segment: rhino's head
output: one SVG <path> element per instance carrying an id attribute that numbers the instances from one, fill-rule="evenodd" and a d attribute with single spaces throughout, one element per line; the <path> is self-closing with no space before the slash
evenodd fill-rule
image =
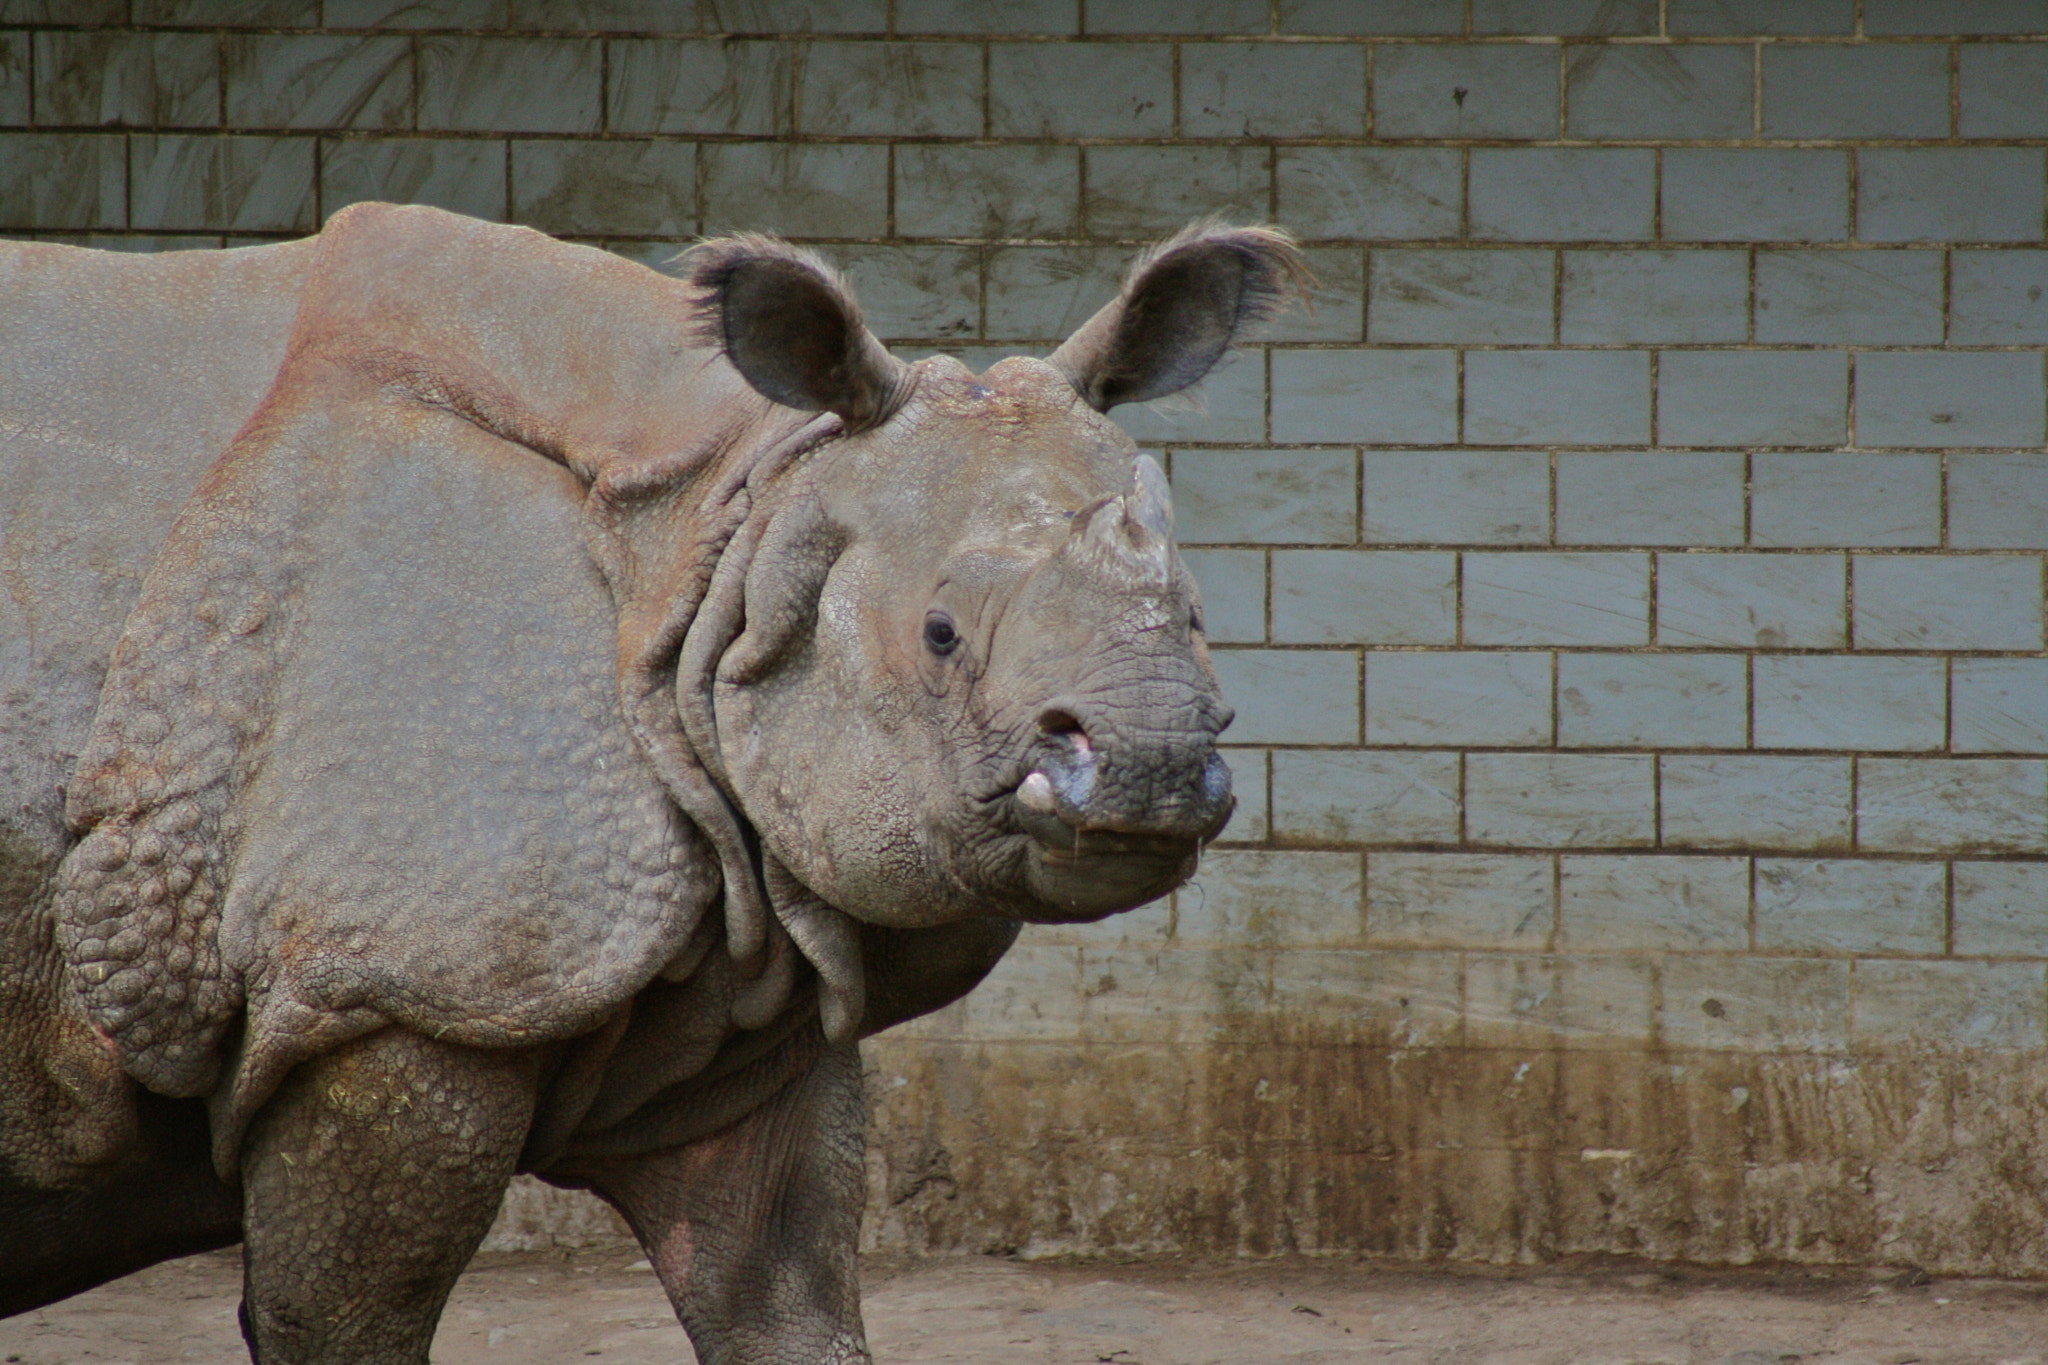
<path id="1" fill-rule="evenodd" d="M 702 728 L 713 730 L 724 779 L 771 855 L 830 903 L 868 922 L 911 927 L 977 914 L 1036 920 L 1094 919 L 1160 896 L 1191 875 L 1199 848 L 1221 831 L 1234 803 L 1217 739 L 1231 719 L 1206 653 L 1197 591 L 1176 550 L 1165 476 L 1103 412 L 1180 390 L 1202 377 L 1243 329 L 1272 310 L 1298 264 L 1287 239 L 1266 230 L 1193 229 L 1139 262 L 1119 296 L 1046 361 L 1013 357 L 978 377 L 946 357 L 903 366 L 866 331 L 846 288 L 814 258 L 760 238 L 709 244 L 695 259 L 716 341 L 755 390 L 786 406 L 839 414 L 845 427 L 765 496 L 760 539 L 745 562 L 744 624 L 720 655 Z"/>

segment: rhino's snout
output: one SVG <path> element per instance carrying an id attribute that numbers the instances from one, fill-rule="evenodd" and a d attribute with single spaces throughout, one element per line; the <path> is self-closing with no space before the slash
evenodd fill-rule
<path id="1" fill-rule="evenodd" d="M 1071 713 L 1054 709 L 1040 719 L 1044 736 L 1038 762 L 1016 791 L 1021 823 L 1039 842 L 1057 850 L 1088 834 L 1108 834 L 1122 841 L 1155 841 L 1163 850 L 1191 847 L 1217 836 L 1234 807 L 1229 769 L 1207 734 L 1195 732 L 1122 740 L 1110 734 L 1101 745 Z"/>

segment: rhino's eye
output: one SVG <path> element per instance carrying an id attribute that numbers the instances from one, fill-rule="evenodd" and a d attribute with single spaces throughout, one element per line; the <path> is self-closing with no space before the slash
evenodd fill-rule
<path id="1" fill-rule="evenodd" d="M 958 643 L 959 637 L 951 618 L 942 612 L 932 611 L 925 619 L 923 635 L 926 646 L 935 654 L 943 656 L 951 652 Z"/>

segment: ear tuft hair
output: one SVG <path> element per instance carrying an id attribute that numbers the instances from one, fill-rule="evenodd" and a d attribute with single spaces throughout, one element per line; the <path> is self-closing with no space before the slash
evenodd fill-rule
<path id="1" fill-rule="evenodd" d="M 1311 280 L 1293 237 L 1275 227 L 1231 227 L 1213 219 L 1199 221 L 1140 255 L 1127 273 L 1118 297 L 1087 322 L 1050 357 L 1090 405 L 1102 411 L 1123 403 L 1146 401 L 1180 391 L 1199 381 L 1231 345 L 1243 341 L 1297 298 L 1305 301 Z"/>
<path id="2" fill-rule="evenodd" d="M 840 274 L 813 253 L 764 234 L 741 234 L 704 242 L 685 253 L 686 278 L 698 293 L 694 338 L 721 353 L 762 397 L 799 410 L 836 412 L 853 431 L 884 421 L 900 402 L 907 387 L 908 367 L 896 360 L 866 328 L 858 302 Z"/>

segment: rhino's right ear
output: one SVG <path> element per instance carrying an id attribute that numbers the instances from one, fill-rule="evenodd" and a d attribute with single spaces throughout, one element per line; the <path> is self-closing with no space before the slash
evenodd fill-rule
<path id="1" fill-rule="evenodd" d="M 1293 295 L 1304 294 L 1308 276 L 1292 237 L 1278 229 L 1259 227 L 1232 228 L 1200 221 L 1140 257 L 1126 277 L 1118 298 L 1090 319 L 1048 358 L 1098 412 L 1120 404 L 1162 398 L 1200 381 L 1233 342 L 1281 310 Z"/>
<path id="2" fill-rule="evenodd" d="M 844 280 L 818 257 L 772 237 L 744 234 L 705 242 L 687 254 L 687 279 L 699 289 L 700 339 L 720 350 L 755 390 L 772 401 L 804 411 L 836 413 L 853 432 L 885 421 L 907 394 L 909 368 L 890 354 L 865 326 L 858 305 Z"/>

